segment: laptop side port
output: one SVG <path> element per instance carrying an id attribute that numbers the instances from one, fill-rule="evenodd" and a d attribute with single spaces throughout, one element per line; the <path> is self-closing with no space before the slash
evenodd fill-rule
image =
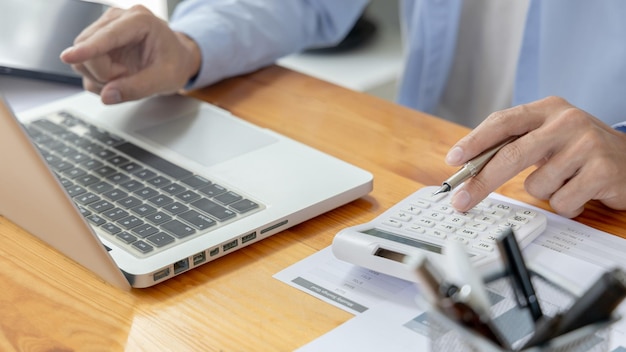
<path id="1" fill-rule="evenodd" d="M 180 273 L 188 269 L 189 267 L 189 259 L 187 258 L 184 259 L 174 263 L 174 273 L 175 275 Z"/>
<path id="2" fill-rule="evenodd" d="M 156 282 L 170 275 L 170 267 L 163 269 L 153 274 L 153 280 Z"/>
<path id="3" fill-rule="evenodd" d="M 237 247 L 238 243 L 238 239 L 236 239 L 223 245 L 223 252 L 225 252 L 235 247 Z"/>
<path id="4" fill-rule="evenodd" d="M 209 255 L 212 257 L 218 255 L 219 253 L 219 247 L 215 247 L 217 248 L 214 248 L 209 251 Z"/>
<path id="5" fill-rule="evenodd" d="M 206 260 L 206 252 L 203 251 L 194 255 L 192 261 L 194 266 L 196 266 L 205 262 Z"/>
<path id="6" fill-rule="evenodd" d="M 250 241 L 256 239 L 256 231 L 255 231 L 251 233 L 242 237 L 241 240 L 242 240 L 242 244 Z"/>

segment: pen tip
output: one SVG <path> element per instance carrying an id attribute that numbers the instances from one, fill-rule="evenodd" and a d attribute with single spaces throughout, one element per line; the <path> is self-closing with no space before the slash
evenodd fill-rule
<path id="1" fill-rule="evenodd" d="M 433 196 L 438 194 L 450 191 L 450 186 L 446 184 L 442 185 L 437 191 L 433 192 Z"/>

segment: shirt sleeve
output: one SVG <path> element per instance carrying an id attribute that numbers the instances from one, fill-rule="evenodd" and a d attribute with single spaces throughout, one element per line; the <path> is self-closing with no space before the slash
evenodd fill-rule
<path id="1" fill-rule="evenodd" d="M 307 48 L 332 45 L 341 41 L 352 27 L 367 5 L 368 0 L 185 0 L 178 5 L 171 17 L 170 26 L 173 30 L 184 33 L 195 41 L 200 47 L 202 58 L 201 68 L 197 76 L 187 84 L 187 89 L 194 89 L 208 85 L 227 77 L 250 72 L 274 62 L 281 57 Z"/>

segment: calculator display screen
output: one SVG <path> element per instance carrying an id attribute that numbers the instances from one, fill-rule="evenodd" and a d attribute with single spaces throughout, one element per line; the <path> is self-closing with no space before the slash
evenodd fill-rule
<path id="1" fill-rule="evenodd" d="M 374 228 L 361 231 L 361 233 L 369 235 L 399 243 L 418 248 L 438 254 L 442 254 L 442 247 L 434 244 L 413 239 L 405 237 L 378 229 Z"/>

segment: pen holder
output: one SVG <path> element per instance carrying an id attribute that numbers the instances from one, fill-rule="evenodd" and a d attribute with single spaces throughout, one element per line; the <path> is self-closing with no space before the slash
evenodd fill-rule
<path id="1" fill-rule="evenodd" d="M 502 347 L 449 317 L 438 309 L 419 299 L 417 303 L 426 308 L 428 316 L 431 351 L 478 352 L 522 351 L 529 352 L 566 352 L 608 351 L 610 346 L 610 325 L 619 319 L 616 315 L 608 322 L 591 324 L 556 337 L 543 345 L 521 349 L 532 335 L 534 328 L 534 323 L 528 309 L 518 307 L 514 291 L 507 276 L 501 276 L 486 282 L 486 288 L 492 305 L 490 313 L 493 324 L 510 348 Z M 577 297 L 565 289 L 535 273 L 531 273 L 531 278 L 544 315 L 551 317 L 568 308 Z"/>

